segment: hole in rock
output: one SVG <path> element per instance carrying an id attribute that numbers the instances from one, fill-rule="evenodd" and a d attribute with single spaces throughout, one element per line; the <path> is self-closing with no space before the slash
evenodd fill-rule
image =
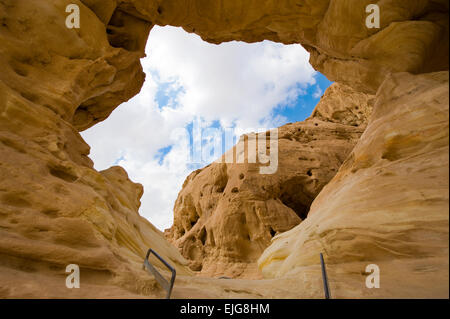
<path id="1" fill-rule="evenodd" d="M 114 12 L 108 24 L 106 29 L 110 45 L 117 48 L 122 48 L 128 51 L 140 51 L 146 46 L 145 35 L 151 27 L 150 23 L 145 21 L 126 12 L 119 7 Z"/>
<path id="2" fill-rule="evenodd" d="M 205 42 L 197 35 L 188 33 L 180 28 L 155 26 L 151 31 L 147 43 L 143 43 L 141 34 L 135 33 L 144 22 L 122 11 L 119 6 L 108 23 L 108 38 L 111 45 L 130 51 L 139 51 L 146 45 L 146 58 L 141 60 L 147 78 L 139 94 L 113 111 L 109 118 L 81 133 L 91 148 L 91 157 L 97 170 L 103 170 L 115 165 L 124 166 L 131 181 L 143 184 L 144 190 L 139 213 L 161 230 L 173 226 L 174 206 L 187 205 L 176 199 L 182 187 L 198 187 L 189 189 L 194 194 L 205 186 L 203 193 L 195 201 L 205 201 L 205 208 L 209 202 L 229 201 L 216 193 L 223 193 L 228 183 L 228 166 L 221 167 L 212 173 L 209 179 L 199 172 L 187 182 L 186 177 L 196 170 L 206 167 L 227 151 L 224 138 L 226 130 L 232 130 L 235 135 L 231 145 L 235 144 L 241 134 L 270 129 L 304 120 L 310 116 L 321 95 L 332 84 L 324 76 L 314 70 L 309 63 L 309 53 L 299 45 L 287 45 L 266 41 L 252 44 L 234 41 L 216 45 Z M 303 179 L 295 178 L 284 183 L 283 188 L 279 195 L 270 194 L 295 211 L 303 220 L 306 216 L 312 199 L 302 194 Z M 185 216 L 184 227 L 178 234 L 182 237 L 197 221 Z M 72 181 L 76 178 L 54 170 L 55 174 Z M 94 105 L 83 105 L 87 117 Z M 239 178 L 244 181 L 245 175 L 240 173 Z M 214 241 L 210 232 L 208 240 Z M 268 190 L 274 189 L 269 185 L 265 185 Z"/>
<path id="3" fill-rule="evenodd" d="M 224 186 L 217 186 L 216 191 L 218 193 L 223 193 L 225 188 Z"/>
<path id="4" fill-rule="evenodd" d="M 49 170 L 50 174 L 54 176 L 67 182 L 71 183 L 75 182 L 78 178 L 78 176 L 77 176 L 70 171 L 70 169 L 60 166 L 57 166 L 53 167 L 49 167 Z"/>
<path id="5" fill-rule="evenodd" d="M 37 103 L 39 99 L 40 98 L 36 95 L 32 93 L 28 92 L 20 92 L 20 95 L 27 100 L 33 103 Z"/>
<path id="6" fill-rule="evenodd" d="M 276 231 L 272 229 L 274 228 L 271 227 L 270 229 L 270 233 L 271 237 L 274 237 L 276 235 Z"/>
<path id="7" fill-rule="evenodd" d="M 200 242 L 201 240 L 202 245 L 205 245 L 207 237 L 207 232 L 204 226 L 200 232 L 199 237 Z"/>
<path id="8" fill-rule="evenodd" d="M 300 176 L 296 176 L 285 181 L 280 185 L 280 194 L 279 198 L 283 204 L 290 208 L 303 220 L 307 217 L 310 207 L 314 198 L 310 197 L 304 187 L 305 183 L 305 177 Z"/>
<path id="9" fill-rule="evenodd" d="M 59 215 L 58 214 L 59 211 L 55 209 L 45 209 L 41 212 L 45 215 L 51 218 L 55 218 Z"/>
<path id="10" fill-rule="evenodd" d="M 16 62 L 12 62 L 14 63 L 11 63 L 12 68 L 15 73 L 22 77 L 26 77 L 28 74 L 28 72 L 26 68 L 22 65 Z"/>

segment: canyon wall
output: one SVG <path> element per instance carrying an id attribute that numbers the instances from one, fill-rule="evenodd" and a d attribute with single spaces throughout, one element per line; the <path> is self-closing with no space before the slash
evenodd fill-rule
<path id="1" fill-rule="evenodd" d="M 69 1 L 33 1 L 1 0 L 0 8 L 0 123 L 0 296 L 43 297 L 82 296 L 101 297 L 159 293 L 154 280 L 140 269 L 148 247 L 156 249 L 175 266 L 180 274 L 190 274 L 185 261 L 175 248 L 165 241 L 161 232 L 138 214 L 143 187 L 130 181 L 123 168 L 115 167 L 97 173 L 88 155 L 90 149 L 77 131 L 103 119 L 119 104 L 139 92 L 144 78 L 139 58 L 143 56 L 143 45 L 134 51 L 112 46 L 105 31 L 105 24 L 91 11 L 80 3 L 83 28 L 70 30 L 65 27 L 65 8 Z M 70 264 L 79 264 L 85 290 L 66 289 L 66 266 Z M 142 44 L 144 44 L 150 25 L 142 21 Z"/>
<path id="2" fill-rule="evenodd" d="M 362 93 L 354 92 L 351 88 L 338 84 L 333 84 L 328 90 L 311 118 L 303 122 L 291 123 L 279 128 L 277 142 L 278 160 L 274 174 L 260 174 L 260 164 L 249 162 L 249 151 L 260 152 L 249 145 L 258 145 L 259 140 L 267 141 L 268 153 L 274 150 L 266 135 L 271 132 L 243 135 L 238 144 L 228 152 L 236 159 L 232 164 L 226 163 L 224 155 L 219 161 L 192 173 L 186 180 L 174 206 L 174 226 L 166 232 L 167 238 L 177 246 L 184 257 L 188 259 L 192 270 L 199 271 L 206 276 L 221 276 L 255 278 L 260 276 L 256 267 L 256 261 L 275 235 L 291 229 L 307 217 L 311 203 L 321 190 L 334 176 L 355 145 L 363 131 L 375 97 Z M 334 113 L 327 112 L 324 105 L 336 110 Z M 347 123 L 341 125 L 337 120 Z"/>
<path id="3" fill-rule="evenodd" d="M 297 227 L 274 238 L 271 246 L 265 250 L 259 261 L 259 266 L 265 277 L 298 276 L 304 267 L 319 263 L 319 253 L 323 252 L 326 256 L 333 290 L 346 283 L 333 281 L 335 273 L 345 274 L 358 287 L 364 291 L 367 265 L 375 264 L 380 268 L 381 281 L 379 294 L 396 291 L 399 297 L 448 297 L 448 255 L 449 209 L 448 205 L 449 151 L 448 127 L 449 97 L 448 71 L 415 76 L 408 73 L 398 73 L 388 77 L 378 91 L 372 117 L 367 128 L 358 143 L 337 174 L 313 202 L 308 218 Z"/>
<path id="4" fill-rule="evenodd" d="M 0 0 L 0 215 L 0 297 L 91 297 L 162 296 L 161 290 L 150 276 L 141 269 L 146 248 L 153 247 L 175 266 L 180 275 L 175 294 L 180 297 L 205 297 L 206 286 L 217 297 L 321 297 L 318 253 L 323 252 L 328 263 L 334 297 L 448 297 L 448 1 L 444 0 L 284 0 L 212 1 L 190 0 Z M 176 221 L 169 236 L 190 260 L 186 260 L 157 230 L 138 213 L 142 187 L 130 181 L 123 169 L 116 167 L 97 173 L 88 157 L 89 147 L 77 133 L 107 118 L 116 107 L 138 93 L 145 78 L 139 60 L 143 56 L 148 33 L 154 24 L 180 26 L 212 43 L 236 40 L 251 42 L 266 40 L 302 44 L 311 54 L 311 64 L 330 79 L 341 83 L 331 87 L 309 120 L 280 128 L 280 148 L 293 152 L 291 156 L 280 153 L 281 173 L 269 178 L 258 178 L 250 164 L 242 168 L 214 164 L 190 176 L 175 206 Z M 255 271 L 247 266 L 261 254 L 258 267 L 267 280 L 227 282 L 192 277 L 188 266 L 211 275 L 225 273 L 225 263 L 240 261 L 228 275 L 239 276 Z M 65 288 L 65 265 L 80 264 L 84 285 L 79 291 Z M 367 263 L 377 263 L 381 272 L 381 289 L 367 289 L 364 284 Z M 377 2 L 381 11 L 381 29 L 367 29 L 365 6 Z M 81 29 L 67 29 L 65 7 L 72 2 L 80 6 Z M 348 106 L 340 98 L 349 91 L 376 96 Z M 231 252 L 201 247 L 203 238 L 228 247 L 234 247 Z M 301 179 L 302 195 L 282 193 L 282 185 L 290 191 L 292 177 L 295 184 Z M 223 181 L 225 175 L 227 182 L 222 192 L 209 181 Z M 293 201 L 307 207 L 309 212 L 297 214 Z M 225 233 L 229 229 L 225 222 L 236 228 L 235 238 Z M 299 153 L 315 160 L 306 163 Z M 205 187 L 204 200 L 197 187 Z M 319 147 L 331 147 L 329 155 Z M 193 217 L 197 222 L 193 225 L 187 222 Z M 267 193 L 262 187 L 274 187 Z M 312 144 L 314 151 L 304 151 Z"/>

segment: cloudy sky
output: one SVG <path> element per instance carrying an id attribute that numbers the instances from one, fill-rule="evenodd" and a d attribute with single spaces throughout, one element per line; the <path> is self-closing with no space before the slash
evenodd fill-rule
<path id="1" fill-rule="evenodd" d="M 144 185 L 144 192 L 140 214 L 148 219 L 162 231 L 172 225 L 174 203 L 182 184 L 191 171 L 204 166 L 216 158 L 204 156 L 201 162 L 192 163 L 192 148 L 180 137 L 181 133 L 191 133 L 194 121 L 204 127 L 212 127 L 218 129 L 232 128 L 236 134 L 277 127 L 289 122 L 301 121 L 309 116 L 326 88 L 331 84 L 323 75 L 314 71 L 308 62 L 309 54 L 299 45 L 284 45 L 266 41 L 254 44 L 232 42 L 216 45 L 205 43 L 196 35 L 187 33 L 180 28 L 168 27 L 155 27 L 151 32 L 147 48 L 147 57 L 141 61 L 147 77 L 140 94 L 117 108 L 107 120 L 81 133 L 91 148 L 91 157 L 97 170 L 102 170 L 114 165 L 120 165 L 126 169 L 131 179 Z M 206 140 L 202 144 L 213 142 Z"/>

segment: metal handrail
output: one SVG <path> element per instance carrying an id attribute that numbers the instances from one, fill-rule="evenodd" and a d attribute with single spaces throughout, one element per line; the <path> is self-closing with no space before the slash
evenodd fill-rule
<path id="1" fill-rule="evenodd" d="M 330 299 L 330 293 L 329 288 L 327 275 L 326 270 L 326 268 L 323 255 L 324 254 L 320 253 L 320 257 L 322 273 L 323 285 L 324 285 L 325 299 Z"/>
<path id="2" fill-rule="evenodd" d="M 160 285 L 161 287 L 167 291 L 166 299 L 170 299 L 171 294 L 174 284 L 176 276 L 176 270 L 158 254 L 153 250 L 149 249 L 146 256 L 144 262 L 143 267 L 144 271 L 146 269 L 154 276 L 156 280 Z M 170 270 L 172 274 L 170 282 L 165 279 L 158 271 L 149 261 L 148 259 L 151 253 L 152 253 Z"/>

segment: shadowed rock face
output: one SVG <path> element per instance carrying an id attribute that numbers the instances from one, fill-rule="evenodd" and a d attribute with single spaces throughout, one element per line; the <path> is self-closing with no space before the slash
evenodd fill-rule
<path id="1" fill-rule="evenodd" d="M 214 163 L 203 169 L 194 172 L 186 180 L 174 206 L 174 226 L 166 232 L 166 237 L 177 246 L 184 257 L 191 261 L 191 270 L 200 271 L 202 275 L 256 278 L 260 276 L 256 268 L 256 261 L 274 236 L 294 227 L 307 217 L 311 203 L 321 190 L 333 177 L 356 143 L 363 131 L 360 127 L 335 123 L 324 115 L 321 120 L 314 117 L 306 121 L 289 124 L 279 128 L 278 137 L 278 168 L 275 174 L 267 175 L 260 174 L 259 164 L 248 164 L 248 151 L 249 139 L 255 139 L 254 135 L 242 137 L 240 142 L 246 150 L 244 164 Z M 351 112 L 356 104 L 369 110 L 373 96 L 353 92 L 347 87 L 347 92 L 336 97 L 346 101 L 347 105 L 342 102 L 342 112 Z M 363 113 L 359 118 L 364 123 L 368 120 Z M 258 139 L 265 138 L 264 133 L 258 135 Z M 232 151 L 236 154 L 237 145 Z M 327 91 L 326 96 L 331 96 Z"/>
<path id="2" fill-rule="evenodd" d="M 322 251 L 330 265 L 330 279 L 334 297 L 448 297 L 448 0 L 380 1 L 381 29 L 367 29 L 364 24 L 368 0 L 263 1 L 137 0 L 0 0 L 0 297 L 162 297 L 162 291 L 141 267 L 145 251 L 150 245 L 174 265 L 181 275 L 173 295 L 180 297 L 320 297 L 322 292 L 317 252 Z M 201 263 L 207 274 L 219 273 L 234 260 L 241 260 L 247 250 L 248 260 L 230 270 L 232 275 L 246 275 L 249 262 L 259 258 L 259 269 L 271 280 L 222 282 L 212 279 L 189 277 L 188 263 L 160 232 L 138 214 L 142 187 L 129 181 L 123 169 L 115 167 L 102 172 L 95 171 L 88 156 L 90 149 L 77 132 L 106 119 L 117 106 L 138 93 L 145 78 L 140 63 L 149 30 L 154 24 L 180 26 L 212 43 L 234 40 L 253 42 L 266 39 L 286 43 L 301 43 L 310 52 L 312 65 L 330 79 L 341 83 L 330 89 L 310 120 L 281 127 L 280 143 L 292 156 L 279 155 L 281 159 L 292 166 L 280 165 L 280 172 L 269 180 L 257 178 L 248 165 L 241 168 L 214 164 L 189 179 L 179 198 L 196 221 L 189 230 L 183 206 L 178 201 L 172 239 L 183 247 L 192 247 L 191 266 L 204 254 L 208 257 Z M 376 263 L 381 267 L 382 287 L 368 291 L 364 285 L 365 264 Z M 65 289 L 65 265 L 80 264 L 83 281 L 81 290 Z M 70 3 L 79 4 L 81 12 L 81 30 L 70 30 L 65 27 L 65 7 Z M 377 94 L 373 101 L 346 105 L 347 86 L 359 93 Z M 216 206 L 208 210 L 209 202 L 199 199 L 198 189 L 187 192 L 194 185 L 206 185 L 212 174 L 219 184 L 203 189 Z M 347 159 L 328 160 L 323 150 L 304 152 L 307 145 L 331 148 L 327 154 L 351 154 Z M 370 112 L 370 103 L 374 103 L 374 110 L 366 130 L 351 152 L 352 147 L 364 127 L 364 119 Z M 211 249 L 213 242 L 234 249 L 230 254 Z M 196 244 L 184 245 L 182 230 L 193 235 Z M 234 225 L 237 233 L 236 240 L 226 233 L 226 222 Z M 314 159 L 310 164 L 299 164 L 302 154 Z M 307 129 L 314 134 L 297 135 L 297 128 Z M 339 127 L 346 136 L 342 141 L 333 127 Z M 224 219 L 217 218 L 229 210 L 237 213 Z M 329 172 L 345 160 L 337 174 Z M 270 236 L 291 229 L 275 237 L 268 249 Z M 269 192 L 257 186 L 273 186 Z M 330 168 L 314 167 L 315 162 Z M 248 235 L 251 241 L 238 241 Z M 315 120 L 319 128 L 310 128 Z"/>

